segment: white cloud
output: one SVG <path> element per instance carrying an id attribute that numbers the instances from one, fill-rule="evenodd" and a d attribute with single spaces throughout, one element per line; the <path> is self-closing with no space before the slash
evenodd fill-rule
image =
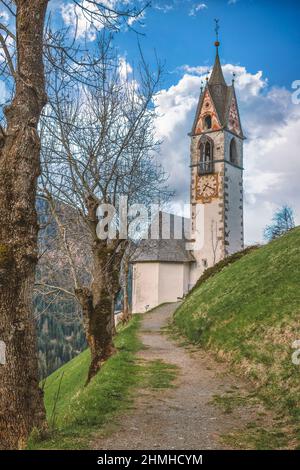
<path id="1" fill-rule="evenodd" d="M 103 25 L 98 21 L 94 22 L 90 13 L 85 12 L 84 8 L 87 8 L 92 14 L 97 12 L 98 9 L 97 6 L 92 4 L 87 0 L 83 0 L 81 3 L 82 9 L 80 6 L 73 3 L 68 3 L 61 6 L 61 12 L 62 18 L 66 26 L 71 27 L 76 34 L 77 38 L 81 38 L 86 37 L 90 41 L 95 40 L 96 36 L 96 27 L 98 30 L 103 28 Z"/>
<path id="2" fill-rule="evenodd" d="M 61 6 L 61 12 L 62 18 L 66 26 L 70 27 L 75 32 L 78 39 L 85 38 L 89 41 L 94 41 L 96 38 L 96 33 L 105 27 L 106 22 L 117 21 L 118 15 L 114 10 L 117 10 L 122 4 L 129 7 L 131 0 L 101 0 L 101 7 L 107 7 L 106 16 L 99 14 L 99 7 L 96 2 L 89 0 L 82 0 L 79 5 L 72 3 L 67 3 Z M 134 22 L 142 20 L 145 16 L 145 12 L 143 10 L 139 15 L 128 18 L 127 23 L 131 27 Z"/>
<path id="3" fill-rule="evenodd" d="M 153 8 L 161 11 L 164 13 L 168 13 L 168 12 L 173 10 L 174 9 L 174 5 L 166 3 L 167 4 L 163 4 L 155 3 L 153 6 Z"/>
<path id="4" fill-rule="evenodd" d="M 129 18 L 127 21 L 127 24 L 130 26 L 132 26 L 135 22 L 140 21 L 144 19 L 145 19 L 146 15 L 145 11 L 142 11 L 140 14 Z M 142 26 L 144 25 L 142 24 L 141 24 Z"/>
<path id="5" fill-rule="evenodd" d="M 127 62 L 126 58 L 122 56 L 120 56 L 119 59 L 119 73 L 121 78 L 125 80 L 127 80 L 128 76 L 132 74 L 133 70 L 129 62 Z"/>
<path id="6" fill-rule="evenodd" d="M 285 88 L 269 87 L 268 82 L 261 71 L 251 74 L 244 67 L 227 64 L 222 68 L 228 84 L 232 78 L 232 73 L 236 72 L 235 84 L 244 132 L 248 136 L 244 146 L 245 188 L 245 234 L 247 243 L 261 241 L 263 229 L 270 220 L 274 210 L 285 202 L 295 208 L 297 222 L 300 222 L 300 202 L 299 185 L 300 163 L 299 153 L 300 143 L 300 106 L 292 103 L 291 92 Z M 157 131 L 158 137 L 164 140 L 161 155 L 162 163 L 170 174 L 170 184 L 176 191 L 176 200 L 188 202 L 190 177 L 189 162 L 189 138 L 187 134 L 191 129 L 199 96 L 201 81 L 204 81 L 206 68 L 184 66 L 185 73 L 176 85 L 161 91 L 155 100 L 158 107 Z"/>
<path id="7" fill-rule="evenodd" d="M 118 61 L 118 69 L 119 77 L 122 83 L 126 86 L 127 90 L 131 92 L 135 95 L 136 99 L 138 99 L 138 94 L 139 84 L 134 75 L 132 66 L 131 65 L 124 56 L 119 56 Z"/>
<path id="8" fill-rule="evenodd" d="M 207 74 L 209 72 L 209 68 L 206 66 L 190 66 L 186 64 L 178 68 L 179 72 L 181 69 L 181 71 L 186 72 L 190 74 L 201 75 Z"/>
<path id="9" fill-rule="evenodd" d="M 0 17 L 1 21 L 9 22 L 9 17 L 8 13 L 4 11 L 0 11 Z"/>
<path id="10" fill-rule="evenodd" d="M 199 4 L 194 4 L 192 8 L 191 8 L 189 12 L 189 16 L 194 16 L 200 11 L 207 9 L 209 7 L 204 3 L 197 3 Z"/>
<path id="11" fill-rule="evenodd" d="M 9 14 L 5 11 L 1 10 L 3 11 L 0 11 L 0 22 L 4 24 L 13 32 L 14 32 L 14 26 L 10 25 L 10 18 Z M 5 34 L 4 37 L 5 44 L 8 49 L 8 50 L 11 55 L 12 56 L 14 52 L 15 45 L 14 41 L 11 36 Z M 8 94 L 4 83 L 0 81 L 0 103 L 2 103 L 8 98 Z M 0 64 L 5 63 L 7 62 L 6 55 L 4 49 L 0 43 Z"/>
<path id="12" fill-rule="evenodd" d="M 0 81 L 0 104 L 2 104 L 6 101 L 7 97 L 7 92 L 6 88 L 5 83 Z"/>

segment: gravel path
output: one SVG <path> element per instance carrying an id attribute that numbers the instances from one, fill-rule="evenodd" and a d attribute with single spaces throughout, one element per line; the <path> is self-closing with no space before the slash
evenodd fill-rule
<path id="1" fill-rule="evenodd" d="M 219 449 L 226 448 L 219 438 L 221 434 L 244 427 L 246 423 L 256 418 L 253 408 L 235 409 L 233 413 L 225 414 L 222 410 L 210 403 L 214 395 L 222 394 L 234 389 L 241 393 L 247 390 L 247 386 L 227 371 L 225 365 L 215 361 L 208 352 L 189 350 L 181 347 L 161 332 L 161 328 L 166 325 L 178 304 L 167 304 L 157 308 L 150 313 L 146 314 L 142 322 L 140 337 L 147 348 L 139 353 L 139 357 L 143 360 L 155 360 L 159 359 L 178 366 L 178 375 L 175 381 L 176 388 L 162 389 L 158 390 L 140 389 L 134 402 L 133 410 L 121 417 L 116 430 L 111 432 L 108 437 L 98 438 L 93 442 L 92 448 L 105 450 L 144 449 Z"/>

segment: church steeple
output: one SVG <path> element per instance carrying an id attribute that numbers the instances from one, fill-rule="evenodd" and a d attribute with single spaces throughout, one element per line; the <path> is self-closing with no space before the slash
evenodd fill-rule
<path id="1" fill-rule="evenodd" d="M 234 87 L 234 80 L 231 85 L 227 85 L 222 70 L 219 54 L 219 48 L 220 44 L 218 35 L 219 27 L 219 20 L 215 20 L 216 24 L 215 30 L 216 34 L 216 39 L 215 43 L 216 51 L 215 61 L 210 78 L 206 77 L 206 84 L 204 88 L 201 81 L 201 91 L 196 113 L 191 133 L 191 135 L 221 130 L 222 129 L 228 129 L 239 136 L 243 137 L 242 127 L 240 121 L 237 102 Z"/>
<path id="2" fill-rule="evenodd" d="M 216 39 L 215 43 L 216 51 L 216 56 L 214 65 L 211 76 L 209 81 L 209 85 L 220 85 L 227 86 L 224 78 L 220 62 L 219 56 L 218 49 L 220 45 L 219 38 L 219 20 L 215 19 L 216 26 L 215 27 Z"/>
<path id="3" fill-rule="evenodd" d="M 215 20 L 216 24 L 215 33 L 216 31 L 216 39 L 215 43 L 216 51 L 216 55 L 214 64 L 213 68 L 208 84 L 209 91 L 217 111 L 218 116 L 220 124 L 223 125 L 226 123 L 224 121 L 226 109 L 226 104 L 228 92 L 228 87 L 224 78 L 220 61 L 219 54 L 219 48 L 220 44 L 218 35 L 219 27 L 219 20 Z"/>
<path id="4" fill-rule="evenodd" d="M 214 265 L 217 261 L 243 248 L 243 136 L 234 86 L 234 82 L 227 86 L 222 69 L 219 54 L 219 48 L 220 44 L 218 34 L 219 28 L 218 19 L 216 23 L 215 60 L 211 74 L 204 88 L 202 87 L 191 135 L 191 200 L 192 238 L 196 240 L 199 233 L 204 233 L 201 247 L 194 249 L 193 254 L 197 262 L 193 272 L 191 284 L 198 279 L 206 267 Z M 201 217 L 197 216 L 201 213 Z"/>
<path id="5" fill-rule="evenodd" d="M 214 65 L 208 84 L 212 86 L 215 85 L 220 85 L 227 86 L 223 75 L 222 68 L 220 62 L 218 50 L 219 45 L 219 41 L 215 43 L 216 47 L 216 56 Z"/>

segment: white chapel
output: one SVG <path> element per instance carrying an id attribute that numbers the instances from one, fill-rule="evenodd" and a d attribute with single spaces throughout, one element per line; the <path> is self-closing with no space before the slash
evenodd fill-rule
<path id="1" fill-rule="evenodd" d="M 201 91 L 190 135 L 190 169 L 190 197 L 191 209 L 190 220 L 163 213 L 159 213 L 159 233 L 156 239 L 144 240 L 132 259 L 132 282 L 131 305 L 133 313 L 142 313 L 164 302 L 174 302 L 183 297 L 193 286 L 205 270 L 227 256 L 244 248 L 243 211 L 243 134 L 233 80 L 230 85 L 226 85 L 219 58 L 219 41 L 215 41 L 216 55 L 213 69 L 209 79 Z M 164 237 L 164 220 L 170 227 L 168 237 Z"/>

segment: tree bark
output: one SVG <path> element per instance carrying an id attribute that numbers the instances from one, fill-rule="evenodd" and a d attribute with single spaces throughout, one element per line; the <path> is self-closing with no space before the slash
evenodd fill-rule
<path id="1" fill-rule="evenodd" d="M 115 352 L 112 337 L 111 312 L 111 305 L 110 296 L 107 295 L 106 289 L 100 289 L 98 301 L 95 301 L 92 290 L 85 288 L 75 290 L 77 297 L 82 307 L 83 315 L 83 321 L 86 337 L 91 353 L 91 361 L 86 382 L 86 386 L 100 369 L 102 364 Z"/>
<path id="2" fill-rule="evenodd" d="M 0 339 L 6 343 L 6 364 L 0 366 L 0 449 L 22 449 L 26 444 L 27 439 L 33 427 L 42 427 L 45 417 L 42 393 L 38 383 L 38 370 L 35 326 L 31 311 L 31 303 L 37 259 L 37 243 L 38 227 L 35 206 L 37 179 L 40 172 L 40 144 L 37 127 L 41 111 L 46 102 L 42 53 L 43 43 L 43 30 L 48 0 L 16 0 L 17 68 L 15 76 L 15 93 L 12 103 L 5 110 L 7 126 L 0 139 L 0 325 Z"/>
<path id="3" fill-rule="evenodd" d="M 91 352 L 91 362 L 86 383 L 87 385 L 100 369 L 103 363 L 116 351 L 113 343 L 114 327 L 112 313 L 112 308 L 113 302 L 112 291 L 117 288 L 114 285 L 114 278 L 112 264 L 115 266 L 114 255 L 108 250 L 105 242 L 96 241 L 93 253 L 93 261 L 94 265 L 93 274 L 93 282 L 91 288 L 82 288 L 76 289 L 75 293 L 81 305 L 83 313 L 83 323 L 87 341 Z"/>
<path id="4" fill-rule="evenodd" d="M 90 289 L 86 287 L 75 289 L 75 294 L 82 307 L 83 315 L 83 323 L 87 341 L 91 352 L 91 361 L 86 384 L 93 378 L 100 369 L 102 365 L 115 351 L 113 340 L 115 329 L 114 318 L 112 313 L 115 296 L 120 287 L 119 277 L 122 258 L 124 253 L 124 246 L 121 246 L 118 240 L 102 240 L 97 237 L 97 226 L 98 222 L 97 211 L 99 200 L 91 194 L 85 198 L 87 213 L 85 221 L 91 232 L 93 239 L 92 253 L 93 259 L 93 281 Z"/>
<path id="5" fill-rule="evenodd" d="M 122 321 L 123 323 L 127 323 L 130 319 L 131 315 L 129 309 L 128 287 L 129 269 L 129 260 L 126 258 L 124 261 L 124 276 L 123 297 L 123 308 Z"/>

